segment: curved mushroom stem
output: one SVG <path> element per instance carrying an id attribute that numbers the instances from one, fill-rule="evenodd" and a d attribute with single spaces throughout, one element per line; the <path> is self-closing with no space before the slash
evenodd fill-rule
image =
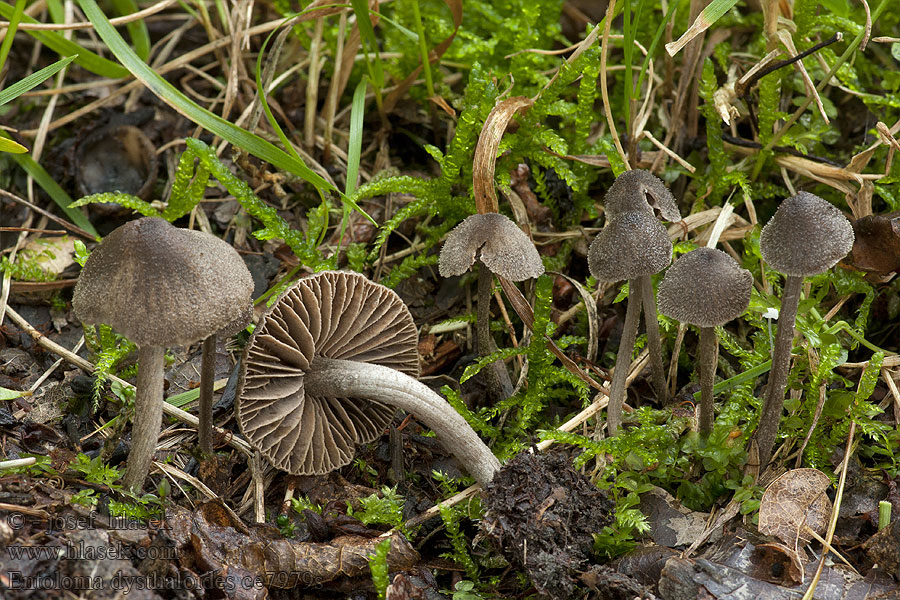
<path id="1" fill-rule="evenodd" d="M 213 334 L 203 340 L 200 376 L 199 413 L 199 425 L 198 434 L 200 451 L 205 456 L 209 456 L 213 453 L 212 438 L 212 428 L 213 388 L 215 373 L 215 361 L 217 336 Z"/>
<path id="2" fill-rule="evenodd" d="M 614 370 L 610 386 L 610 394 L 607 417 L 608 434 L 612 435 L 616 434 L 621 423 L 625 394 L 625 384 L 637 333 L 641 304 L 641 278 L 629 280 L 629 294 L 624 325 Z"/>
<path id="3" fill-rule="evenodd" d="M 419 420 L 436 432 L 446 449 L 452 453 L 482 487 L 491 481 L 500 468 L 500 462 L 469 425 L 446 400 L 418 381 L 396 370 L 379 365 L 354 361 L 316 357 L 312 362 L 306 376 L 304 387 L 307 394 L 336 397 L 362 398 L 398 407 L 410 413 L 414 413 Z"/>
<path id="4" fill-rule="evenodd" d="M 790 367 L 790 361 L 795 322 L 798 308 L 803 277 L 787 276 L 784 287 L 772 360 L 772 365 L 758 428 L 754 434 L 759 450 L 760 469 L 765 469 L 771 456 L 783 409 L 785 389 Z"/>
<path id="5" fill-rule="evenodd" d="M 653 386 L 660 402 L 664 402 L 668 399 L 665 370 L 663 364 L 661 339 L 657 314 L 656 299 L 650 275 L 640 276 L 642 288 L 642 304 L 647 336 L 649 360 L 651 367 Z"/>
<path id="6" fill-rule="evenodd" d="M 718 347 L 715 327 L 700 327 L 699 353 L 701 394 L 699 428 L 701 435 L 706 436 L 711 433 L 714 421 L 714 399 L 713 388 L 718 356 Z"/>
<path id="7" fill-rule="evenodd" d="M 125 487 L 136 493 L 140 492 L 143 487 L 158 440 L 163 408 L 163 393 L 165 357 L 165 349 L 160 346 L 139 347 L 138 360 L 138 371 L 136 383 L 135 409 L 132 430 L 132 443 L 127 462 L 127 469 L 123 481 Z"/>
<path id="8" fill-rule="evenodd" d="M 490 331 L 490 309 L 493 274 L 489 268 L 479 259 L 477 264 L 479 265 L 477 290 L 476 327 L 477 349 L 480 356 L 486 356 L 496 349 Z M 503 400 L 512 395 L 514 389 L 504 362 L 498 360 L 486 366 L 483 371 L 488 389 L 488 395 L 496 401 Z"/>

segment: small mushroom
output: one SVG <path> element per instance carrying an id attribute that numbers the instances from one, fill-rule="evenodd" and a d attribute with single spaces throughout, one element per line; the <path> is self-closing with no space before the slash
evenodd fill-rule
<path id="1" fill-rule="evenodd" d="M 212 337 L 223 328 L 231 328 L 248 317 L 253 286 L 252 278 L 243 261 L 230 245 L 215 236 L 201 232 L 176 228 L 163 219 L 150 217 L 132 221 L 112 231 L 92 253 L 82 271 L 73 295 L 73 307 L 79 319 L 86 324 L 107 324 L 136 344 L 139 349 L 132 445 L 124 481 L 126 487 L 134 491 L 142 489 L 158 438 L 162 414 L 164 355 L 166 346 L 183 346 Z M 201 415 L 208 427 L 212 418 Z"/>
<path id="2" fill-rule="evenodd" d="M 656 324 L 656 305 L 650 276 L 664 269 L 671 262 L 672 244 L 663 225 L 653 215 L 640 211 L 622 213 L 611 220 L 593 241 L 589 249 L 588 260 L 591 274 L 600 281 L 617 281 L 625 279 L 629 280 L 629 296 L 622 336 L 610 388 L 610 396 L 608 412 L 608 428 L 611 435 L 616 433 L 620 425 L 625 393 L 625 382 L 637 333 L 640 310 L 643 302 L 646 325 Z"/>
<path id="3" fill-rule="evenodd" d="M 790 367 L 790 357 L 796 317 L 803 278 L 825 272 L 851 251 L 854 240 L 853 228 L 841 211 L 825 200 L 808 192 L 800 192 L 781 203 L 775 214 L 761 231 L 760 248 L 763 259 L 776 270 L 786 275 L 769 379 L 758 428 L 754 435 L 759 451 L 760 466 L 764 468 L 770 459 L 783 409 L 785 388 Z"/>
<path id="4" fill-rule="evenodd" d="M 676 222 L 681 221 L 681 216 L 674 197 L 662 180 L 645 170 L 636 169 L 621 173 L 606 193 L 604 200 L 604 209 L 609 221 L 624 213 L 638 211 L 657 216 L 660 220 Z M 656 312 L 656 303 L 652 287 L 643 286 L 643 306 L 647 335 L 648 349 L 653 385 L 660 400 L 664 400 L 667 394 L 666 377 L 664 368 L 661 339 Z"/>
<path id="5" fill-rule="evenodd" d="M 663 181 L 648 171 L 639 169 L 622 172 L 607 191 L 604 200 L 604 209 L 609 219 L 621 214 L 632 211 L 659 212 L 663 220 L 677 222 L 682 219 L 674 197 Z"/>
<path id="6" fill-rule="evenodd" d="M 699 432 L 704 435 L 711 433 L 713 422 L 713 385 L 718 357 L 718 351 L 715 327 L 724 324 L 741 315 L 749 305 L 753 279 L 749 271 L 740 267 L 736 261 L 720 250 L 709 248 L 698 248 L 677 259 L 667 271 L 659 286 L 658 295 L 660 312 L 669 317 L 700 328 L 700 368 L 701 398 Z"/>
<path id="7" fill-rule="evenodd" d="M 407 307 L 393 291 L 352 272 L 324 272 L 301 280 L 287 291 L 260 320 L 245 349 L 236 402 L 238 424 L 245 435 L 275 467 L 297 475 L 324 474 L 352 461 L 355 444 L 370 442 L 381 434 L 397 407 L 412 413 L 429 426 L 479 483 L 486 484 L 500 468 L 499 461 L 451 405 L 413 377 L 418 374 L 417 331 Z"/>
<path id="8" fill-rule="evenodd" d="M 543 263 L 532 242 L 513 221 L 500 213 L 485 213 L 470 216 L 457 225 L 450 233 L 441 251 L 439 259 L 439 273 L 444 277 L 461 275 L 470 269 L 475 262 L 479 263 L 476 334 L 479 353 L 484 357 L 496 349 L 490 333 L 490 299 L 494 273 L 515 282 L 540 276 L 544 271 Z M 505 365 L 494 363 L 493 369 L 487 371 L 492 394 L 497 398 L 507 398 L 513 391 Z"/>

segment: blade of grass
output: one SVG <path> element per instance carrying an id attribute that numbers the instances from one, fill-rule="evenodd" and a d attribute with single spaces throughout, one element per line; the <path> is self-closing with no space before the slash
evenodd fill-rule
<path id="1" fill-rule="evenodd" d="M 679 39 L 664 46 L 671 57 L 676 54 L 693 39 L 702 33 L 723 16 L 737 3 L 737 0 L 713 0 L 710 4 L 705 7 L 691 25 Z"/>
<path id="2" fill-rule="evenodd" d="M 647 55 L 644 58 L 641 66 L 639 78 L 635 89 L 640 93 L 643 82 L 648 70 L 649 61 L 653 56 L 660 40 L 661 40 L 667 24 L 672 17 L 678 5 L 678 2 L 671 2 L 665 16 L 658 26 L 651 44 L 648 49 Z"/>
<path id="3" fill-rule="evenodd" d="M 30 154 L 12 154 L 12 158 L 17 162 L 54 201 L 74 224 L 94 236 L 99 240 L 100 236 L 85 215 L 78 210 L 69 206 L 73 201 L 65 191 L 60 187 L 40 164 L 33 160 Z M 2 136 L 8 138 L 4 132 L 0 132 Z"/>
<path id="4" fill-rule="evenodd" d="M 355 190 L 359 167 L 362 143 L 363 123 L 365 108 L 365 94 L 368 82 L 364 77 L 354 90 L 351 111 L 347 165 L 346 186 L 346 196 L 352 195 Z"/>
<path id="5" fill-rule="evenodd" d="M 303 162 L 274 116 L 267 101 L 268 93 L 263 89 L 262 75 L 263 71 L 262 62 L 268 43 L 278 29 L 274 29 L 265 39 L 258 54 L 255 75 L 257 93 L 266 118 L 284 146 L 289 149 L 298 162 Z M 344 206 L 346 215 L 348 206 L 358 212 L 374 225 L 378 226 L 373 218 L 369 215 L 350 197 L 350 193 L 342 194 L 338 191 Z M 303 11 L 285 19 L 282 26 L 292 24 L 293 20 L 300 16 L 308 13 L 308 11 Z"/>
<path id="6" fill-rule="evenodd" d="M 12 15 L 8 17 L 9 21 L 9 26 L 6 32 L 0 48 L 0 73 L 2 73 L 11 46 L 25 7 L 25 0 L 17 0 Z"/>
<path id="7" fill-rule="evenodd" d="M 369 8 L 367 0 L 351 0 L 351 5 L 356 16 L 358 28 L 366 49 L 366 62 L 373 85 L 379 110 L 382 105 L 381 91 L 384 86 L 384 75 L 379 53 L 377 41 L 371 21 Z M 370 51 L 374 56 L 374 60 L 369 57 Z"/>
<path id="8" fill-rule="evenodd" d="M 4 152 L 16 154 L 22 154 L 28 152 L 28 148 L 10 139 L 4 137 L 0 137 L 0 152 Z"/>
<path id="9" fill-rule="evenodd" d="M 419 4 L 419 0 L 412 0 L 413 11 L 413 15 L 416 26 L 417 38 L 422 62 L 427 94 L 429 98 L 435 97 L 432 78 L 431 67 L 423 23 L 421 18 Z"/>
<path id="10" fill-rule="evenodd" d="M 33 88 L 54 75 L 66 66 L 75 60 L 76 56 L 73 55 L 62 59 L 32 74 L 4 89 L 0 93 L 0 106 L 1 106 Z M 0 70 L 2 70 L 2 65 L 0 65 Z"/>
<path id="11" fill-rule="evenodd" d="M 256 135 L 235 125 L 195 103 L 166 80 L 159 76 L 144 62 L 139 58 L 109 22 L 106 16 L 94 0 L 79 0 L 79 4 L 88 19 L 94 26 L 97 33 L 123 65 L 152 92 L 174 109 L 185 117 L 223 139 L 257 157 L 312 184 L 321 195 L 325 190 L 336 191 L 332 185 L 313 171 L 303 162 Z"/>
<path id="12" fill-rule="evenodd" d="M 151 45 L 149 34 L 146 24 L 143 19 L 127 23 L 126 27 L 132 42 L 135 52 L 142 60 L 146 61 L 149 57 Z M 124 16 L 138 12 L 139 8 L 134 0 L 113 0 L 113 4 L 117 12 Z"/>
<path id="13" fill-rule="evenodd" d="M 94 53 L 65 38 L 57 32 L 28 30 L 27 33 L 61 56 L 68 56 L 77 55 L 75 62 L 91 72 L 101 76 L 113 79 L 126 77 L 130 74 L 124 67 Z M 6 2 L 0 2 L 0 16 L 7 19 L 11 19 L 15 8 Z M 34 24 L 39 22 L 26 15 L 22 15 L 21 22 Z M 11 35 L 6 37 L 11 39 Z"/>
<path id="14" fill-rule="evenodd" d="M 362 143 L 363 123 L 365 108 L 365 94 L 369 81 L 364 77 L 357 86 L 354 92 L 351 108 L 349 139 L 348 145 L 345 193 L 349 198 L 356 189 Z M 349 222 L 349 209 L 345 203 L 342 216 L 340 238 L 342 242 Z"/>
<path id="15" fill-rule="evenodd" d="M 741 384 L 754 379 L 767 372 L 771 369 L 771 360 L 768 360 L 731 378 L 715 384 L 713 388 L 713 393 L 718 394 L 733 388 Z M 699 401 L 702 393 L 698 391 L 693 394 L 695 400 Z"/>

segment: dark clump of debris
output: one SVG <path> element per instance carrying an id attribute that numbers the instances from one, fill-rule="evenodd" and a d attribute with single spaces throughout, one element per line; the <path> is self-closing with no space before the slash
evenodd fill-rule
<path id="1" fill-rule="evenodd" d="M 577 578 L 587 568 L 593 545 L 593 534 L 613 521 L 614 504 L 585 477 L 572 468 L 569 457 L 561 453 L 541 454 L 522 452 L 508 463 L 495 477 L 486 489 L 484 528 L 509 560 L 526 569 L 536 590 L 549 598 L 569 598 L 575 592 Z"/>

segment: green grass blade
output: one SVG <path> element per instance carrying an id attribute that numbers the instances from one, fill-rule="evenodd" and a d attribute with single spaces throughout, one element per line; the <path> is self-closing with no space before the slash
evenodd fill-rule
<path id="1" fill-rule="evenodd" d="M 33 160 L 30 154 L 12 154 L 11 156 L 37 183 L 54 201 L 71 221 L 77 226 L 93 235 L 99 240 L 100 236 L 85 215 L 78 210 L 68 207 L 73 201 L 65 191 L 60 187 L 40 164 Z"/>
<path id="2" fill-rule="evenodd" d="M 149 57 L 151 46 L 149 33 L 145 21 L 142 19 L 127 23 L 126 28 L 130 36 L 136 54 L 145 62 Z M 140 9 L 134 0 L 112 0 L 117 11 L 123 16 L 132 14 L 138 12 Z"/>
<path id="3" fill-rule="evenodd" d="M 0 106 L 1 106 L 33 88 L 54 75 L 77 58 L 75 55 L 62 59 L 16 82 L 7 88 L 0 91 Z"/>
<path id="4" fill-rule="evenodd" d="M 79 4 L 98 34 L 112 52 L 133 75 L 162 100 L 182 115 L 216 135 L 236 146 L 265 161 L 308 182 L 317 188 L 320 193 L 324 190 L 335 190 L 334 186 L 313 171 L 301 161 L 256 135 L 233 124 L 196 104 L 171 84 L 157 74 L 143 61 L 134 52 L 118 33 L 94 0 L 79 0 Z"/>
<path id="5" fill-rule="evenodd" d="M 665 16 L 658 26 L 653 39 L 646 55 L 643 60 L 637 85 L 635 89 L 637 94 L 640 94 L 641 87 L 647 72 L 650 59 L 652 58 L 665 30 L 667 24 L 671 18 L 677 7 L 678 2 L 671 2 Z"/>
<path id="6" fill-rule="evenodd" d="M 357 19 L 357 24 L 361 37 L 365 44 L 366 48 L 366 60 L 370 70 L 374 86 L 376 90 L 381 90 L 384 86 L 384 75 L 379 53 L 377 40 L 375 36 L 374 29 L 370 20 L 368 2 L 365 0 L 351 0 L 352 7 Z M 369 59 L 369 51 L 374 55 L 374 59 Z"/>
<path id="7" fill-rule="evenodd" d="M 271 38 L 279 30 L 275 29 L 266 37 L 257 56 L 256 72 L 255 74 L 257 93 L 266 118 L 280 140 L 283 146 L 291 152 L 297 160 L 302 160 L 278 122 L 275 118 L 267 101 L 268 93 L 263 87 L 262 76 L 263 70 L 262 61 Z M 290 21 L 293 17 L 284 20 L 282 27 Z"/>
<path id="8" fill-rule="evenodd" d="M 127 69 L 84 48 L 53 31 L 30 31 L 26 32 L 61 56 L 68 56 L 77 55 L 75 62 L 95 74 L 112 79 L 127 77 L 129 74 Z M 7 19 L 11 19 L 15 9 L 6 2 L 0 2 L 0 16 Z M 22 23 L 38 23 L 38 21 L 23 14 Z"/>
<path id="9" fill-rule="evenodd" d="M 10 139 L 4 137 L 0 137 L 0 152 L 4 152 L 17 154 L 28 153 L 28 148 Z"/>
<path id="10" fill-rule="evenodd" d="M 10 49 L 23 13 L 25 6 L 25 0 L 17 0 L 12 14 L 9 18 L 9 27 L 5 33 L 5 37 L 0 45 L 0 73 L 2 73 Z"/>
<path id="11" fill-rule="evenodd" d="M 350 196 L 355 191 L 358 174 L 361 152 L 363 128 L 363 120 L 365 109 L 365 94 L 367 87 L 367 81 L 364 77 L 354 90 L 351 111 L 346 180 L 346 195 Z"/>

